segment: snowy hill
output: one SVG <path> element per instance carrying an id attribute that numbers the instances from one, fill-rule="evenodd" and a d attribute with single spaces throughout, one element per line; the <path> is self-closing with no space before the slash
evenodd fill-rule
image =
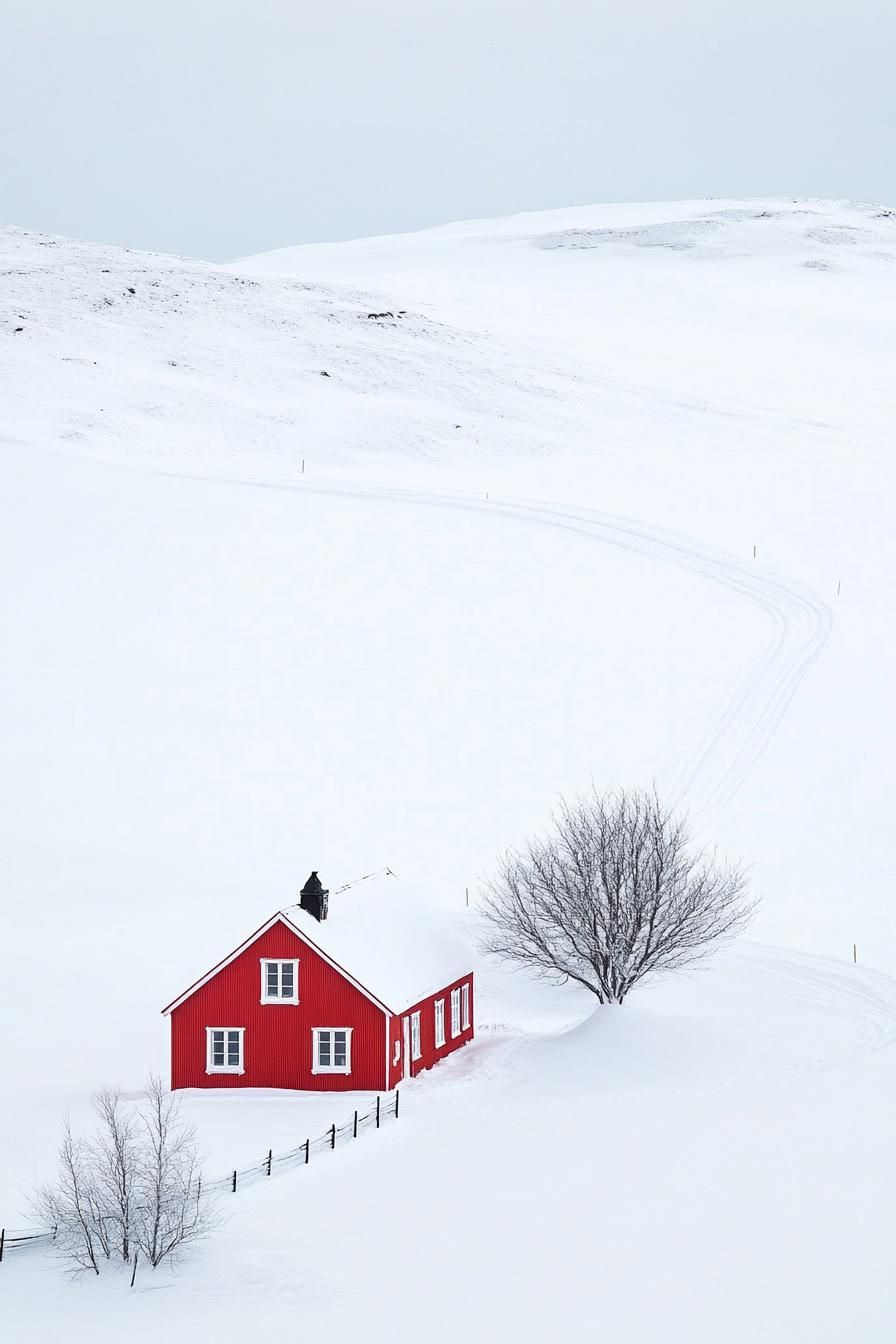
<path id="1" fill-rule="evenodd" d="M 321 468 L 348 462 L 369 470 L 396 454 L 454 466 L 587 447 L 591 454 L 654 451 L 659 435 L 669 450 L 717 441 L 720 417 L 730 443 L 754 454 L 798 439 L 818 452 L 876 426 L 873 394 L 887 386 L 889 311 L 896 251 L 896 214 L 850 203 L 719 202 L 656 206 L 594 207 L 449 227 L 395 238 L 289 249 L 225 267 L 2 230 L 3 309 L 0 344 L 7 431 L 111 457 L 169 462 L 183 456 L 219 469 L 233 463 L 292 473 L 303 456 Z M 50 402 L 33 394 L 49 376 L 55 392 Z M 403 311 L 402 318 L 371 320 L 369 312 Z"/>
<path id="2" fill-rule="evenodd" d="M 886 841 L 896 643 L 891 602 L 896 216 L 882 207 L 815 201 L 712 201 L 576 209 L 461 224 L 407 236 L 289 249 L 223 266 L 0 230 L 0 617 L 5 635 L 0 830 L 6 910 L 0 981 L 17 1014 L 0 1087 L 0 1216 L 20 1222 L 26 1191 L 48 1168 L 63 1111 L 82 1117 L 92 1087 L 118 1081 L 131 1090 L 166 1059 L 160 1006 L 293 894 L 310 866 L 333 886 L 387 863 L 476 934 L 463 897 L 502 849 L 541 824 L 558 791 L 653 778 L 692 811 L 699 833 L 749 861 L 763 906 L 750 938 L 699 973 L 589 1020 L 585 998 L 480 966 L 478 1043 L 407 1092 L 400 1122 L 375 1142 L 242 1194 L 184 1277 L 147 1279 L 135 1302 L 115 1280 L 73 1291 L 44 1260 L 4 1262 L 2 1289 L 23 1344 L 69 1329 L 76 1338 L 227 1338 L 290 1321 L 334 1339 L 537 1340 L 597 1321 L 640 1341 L 889 1340 L 895 1322 L 881 1285 L 890 1269 L 878 1193 L 889 1159 L 896 1018 L 896 930 Z M 191 1098 L 210 1166 L 227 1168 L 339 1119 L 300 1097 Z"/>
<path id="3" fill-rule="evenodd" d="M 6 425 L 11 432 L 130 461 L 207 463 L 217 469 L 232 463 L 296 472 L 303 456 L 321 466 L 377 462 L 382 453 L 405 453 L 438 460 L 447 453 L 471 454 L 480 421 L 492 447 L 512 448 L 489 416 L 495 395 L 509 401 L 523 446 L 537 443 L 521 415 L 556 397 L 561 373 L 541 368 L 532 353 L 417 311 L 377 322 L 367 315 L 382 308 L 382 299 L 360 287 L 283 278 L 258 278 L 202 263 L 41 238 L 7 230 L 0 234 L 0 262 L 4 274 L 3 371 L 9 378 Z M 51 404 L 35 404 L 34 391 L 51 369 L 56 393 Z M 466 418 L 467 434 L 454 429 L 458 416 Z"/>

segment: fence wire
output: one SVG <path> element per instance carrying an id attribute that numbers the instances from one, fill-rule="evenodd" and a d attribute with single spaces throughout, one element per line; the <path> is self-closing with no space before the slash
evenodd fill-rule
<path id="1" fill-rule="evenodd" d="M 399 1094 L 397 1090 L 384 1099 L 378 1096 L 374 1105 L 366 1112 L 356 1111 L 340 1125 L 333 1124 L 322 1134 L 282 1153 L 269 1152 L 262 1160 L 242 1169 L 234 1169 L 224 1176 L 207 1181 L 200 1176 L 192 1188 L 198 1200 L 204 1194 L 237 1192 L 244 1184 L 310 1163 L 311 1158 L 351 1141 L 370 1128 L 379 1128 L 385 1119 L 399 1117 Z M 46 1245 L 56 1239 L 56 1228 L 12 1229 L 0 1228 L 0 1263 L 8 1252 Z"/>
<path id="2" fill-rule="evenodd" d="M 56 1228 L 13 1229 L 0 1228 L 0 1263 L 12 1250 L 24 1250 L 45 1245 L 54 1241 L 56 1234 Z"/>
<path id="3" fill-rule="evenodd" d="M 236 1192 L 245 1184 L 290 1169 L 308 1164 L 313 1156 L 329 1151 L 359 1136 L 363 1132 L 373 1127 L 378 1128 L 386 1118 L 397 1118 L 399 1109 L 399 1092 L 397 1090 L 384 1099 L 377 1096 L 375 1104 L 366 1112 L 356 1111 L 341 1124 L 330 1126 L 324 1133 L 285 1152 L 276 1154 L 272 1151 L 260 1161 L 247 1167 L 234 1169 L 226 1175 L 210 1181 L 203 1179 L 197 1183 L 196 1193 Z"/>

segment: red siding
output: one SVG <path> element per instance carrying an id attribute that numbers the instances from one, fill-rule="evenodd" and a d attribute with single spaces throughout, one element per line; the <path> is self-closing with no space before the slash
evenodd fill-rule
<path id="1" fill-rule="evenodd" d="M 432 1067 L 446 1057 L 472 1040 L 474 1035 L 474 996 L 473 975 L 471 974 L 414 1005 L 393 1020 L 392 1040 L 403 1040 L 403 1022 L 416 1012 L 420 1011 L 420 1058 L 411 1062 L 410 1073 L 414 1076 Z M 470 1025 L 454 1038 L 451 1034 L 451 990 L 462 987 L 465 983 L 469 986 Z M 435 1042 L 435 1004 L 438 999 L 445 999 L 445 1045 L 437 1049 Z M 404 1075 L 403 1059 L 395 1066 L 393 1048 L 390 1046 L 390 1088 L 398 1085 Z"/>
<path id="2" fill-rule="evenodd" d="M 305 1090 L 384 1090 L 390 1085 L 386 1077 L 386 1014 L 283 923 L 276 923 L 171 1013 L 172 1089 L 191 1087 L 260 1087 Z M 350 1075 L 312 1073 L 312 1029 L 316 1027 L 353 1028 Z M 260 1003 L 260 960 L 269 958 L 299 959 L 299 1005 Z M 206 1027 L 244 1028 L 244 1074 L 219 1074 L 206 1072 Z"/>

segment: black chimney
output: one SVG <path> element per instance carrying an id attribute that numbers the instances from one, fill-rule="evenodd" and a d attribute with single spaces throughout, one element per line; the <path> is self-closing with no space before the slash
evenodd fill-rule
<path id="1" fill-rule="evenodd" d="M 324 921 L 327 917 L 328 909 L 328 890 L 323 888 L 316 871 L 313 871 L 300 892 L 300 907 L 320 922 Z"/>

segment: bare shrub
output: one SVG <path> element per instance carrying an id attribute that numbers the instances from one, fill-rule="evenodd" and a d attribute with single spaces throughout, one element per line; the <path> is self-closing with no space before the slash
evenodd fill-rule
<path id="1" fill-rule="evenodd" d="M 205 1234 L 209 1227 L 209 1211 L 207 1201 L 202 1198 L 197 1161 L 198 1151 L 193 1127 L 183 1123 L 178 1098 L 164 1089 L 159 1078 L 150 1078 L 146 1103 L 140 1114 L 142 1129 L 136 1205 L 136 1239 L 142 1252 L 154 1267 L 166 1258 L 171 1258 L 188 1243 Z"/>
<path id="2" fill-rule="evenodd" d="M 136 1116 L 132 1110 L 125 1110 L 119 1088 L 105 1088 L 94 1096 L 94 1108 L 100 1123 L 95 1137 L 90 1147 L 91 1168 L 101 1210 L 113 1216 L 105 1221 L 115 1242 L 115 1249 L 123 1262 L 128 1263 L 131 1257 L 135 1199 L 140 1163 L 140 1147 Z M 111 1253 L 111 1244 L 106 1255 Z"/>
<path id="3" fill-rule="evenodd" d="M 73 1137 L 69 1120 L 66 1116 L 62 1140 L 57 1155 L 57 1175 L 54 1183 L 45 1185 L 38 1190 L 32 1203 L 34 1213 L 42 1223 L 55 1229 L 57 1246 L 74 1272 L 90 1271 L 100 1274 L 98 1259 L 104 1254 L 93 1181 L 90 1149 L 83 1141 Z"/>
<path id="4" fill-rule="evenodd" d="M 686 821 L 663 806 L 655 792 L 621 790 L 561 803 L 549 834 L 505 855 L 496 876 L 488 883 L 481 903 L 489 925 L 484 941 L 485 950 L 534 969 L 538 974 L 561 982 L 572 979 L 590 990 L 602 1004 L 621 1003 L 636 984 L 654 973 L 676 970 L 703 957 L 715 944 L 743 929 L 753 912 L 743 869 L 720 861 L 714 852 L 694 851 Z"/>
<path id="5" fill-rule="evenodd" d="M 166 1092 L 159 1078 L 151 1077 L 144 1100 L 135 1107 L 123 1101 L 119 1088 L 102 1089 L 92 1099 L 98 1124 L 89 1139 L 74 1137 L 67 1117 L 58 1155 L 56 1180 L 40 1189 L 32 1202 L 33 1213 L 45 1224 L 55 1228 L 57 1247 L 73 1272 L 99 1272 L 102 1261 L 133 1262 L 139 1252 L 154 1268 L 209 1231 L 213 1223 L 212 1207 L 201 1189 L 195 1131 L 183 1121 L 178 1097 Z"/>

